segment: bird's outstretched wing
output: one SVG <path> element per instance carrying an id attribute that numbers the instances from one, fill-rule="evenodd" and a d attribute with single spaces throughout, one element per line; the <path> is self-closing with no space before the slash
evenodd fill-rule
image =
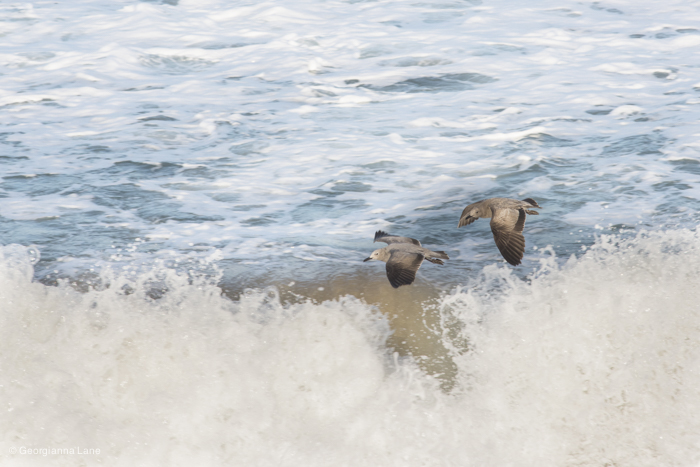
<path id="1" fill-rule="evenodd" d="M 525 240 L 522 232 L 525 224 L 526 214 L 523 209 L 516 210 L 507 208 L 495 210 L 490 224 L 496 245 L 504 258 L 509 263 L 514 266 L 520 264 L 524 254 L 525 246 Z"/>
<path id="2" fill-rule="evenodd" d="M 420 267 L 424 258 L 423 254 L 398 251 L 394 251 L 386 264 L 386 268 L 387 276 L 393 288 L 397 288 L 403 285 L 408 285 L 414 282 L 417 271 Z"/>
<path id="3" fill-rule="evenodd" d="M 407 237 L 392 235 L 380 230 L 375 233 L 374 242 L 380 241 L 388 244 L 401 243 L 411 243 L 418 246 L 422 246 L 418 240 Z"/>

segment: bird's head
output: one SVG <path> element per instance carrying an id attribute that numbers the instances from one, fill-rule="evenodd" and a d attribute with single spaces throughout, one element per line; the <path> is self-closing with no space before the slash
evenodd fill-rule
<path id="1" fill-rule="evenodd" d="M 368 258 L 364 259 L 363 262 L 366 262 L 372 260 L 380 260 L 381 258 L 381 253 L 382 249 L 378 249 L 378 250 L 373 251 Z"/>
<path id="2" fill-rule="evenodd" d="M 482 209 L 479 205 L 479 203 L 475 203 L 466 207 L 463 211 L 459 221 L 458 226 L 459 227 L 470 224 L 483 215 Z"/>

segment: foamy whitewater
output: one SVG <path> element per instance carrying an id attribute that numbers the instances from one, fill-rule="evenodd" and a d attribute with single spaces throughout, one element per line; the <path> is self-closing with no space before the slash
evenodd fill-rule
<path id="1" fill-rule="evenodd" d="M 700 462 L 700 306 L 696 297 L 700 271 L 700 3 L 687 1 L 350 1 L 228 2 L 219 0 L 85 1 L 0 3 L 0 428 L 1 465 L 220 466 L 697 466 Z M 467 204 L 492 196 L 535 199 L 544 209 L 527 220 L 524 264 L 513 269 L 500 257 L 486 219 L 458 229 L 459 214 Z M 451 256 L 445 265 L 423 264 L 413 285 L 392 289 L 381 262 L 364 263 L 378 229 L 414 238 Z"/>

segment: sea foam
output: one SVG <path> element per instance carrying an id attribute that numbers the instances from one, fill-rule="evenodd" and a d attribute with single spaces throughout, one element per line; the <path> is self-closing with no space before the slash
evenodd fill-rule
<path id="1" fill-rule="evenodd" d="M 275 288 L 245 291 L 234 301 L 223 296 L 215 278 L 194 276 L 171 270 L 123 275 L 104 269 L 98 286 L 81 294 L 67 280 L 54 287 L 31 281 L 36 252 L 13 244 L 0 249 L 0 392 L 4 406 L 0 420 L 2 452 L 6 465 L 138 465 L 606 465 L 693 465 L 700 460 L 697 435 L 700 431 L 700 309 L 695 296 L 700 270 L 700 236 L 697 231 L 643 232 L 630 239 L 602 235 L 587 252 L 562 264 L 549 249 L 544 252 L 537 272 L 522 281 L 508 267 L 487 266 L 477 278 L 439 297 L 440 338 L 458 369 L 450 390 L 440 389 L 440 375 L 425 375 L 416 359 L 397 356 L 387 343 L 391 333 L 390 322 L 378 308 L 349 294 L 325 302 L 302 298 L 284 303 Z M 71 448 L 100 449 L 100 454 L 53 455 L 8 454 L 10 448 Z M 151 287 L 156 277 L 165 292 L 154 297 Z"/>

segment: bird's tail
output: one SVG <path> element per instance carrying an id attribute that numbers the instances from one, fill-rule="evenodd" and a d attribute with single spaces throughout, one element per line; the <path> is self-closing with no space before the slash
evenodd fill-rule
<path id="1" fill-rule="evenodd" d="M 531 198 L 526 198 L 522 200 L 522 201 L 526 202 L 535 207 L 540 208 L 542 207 L 533 199 Z"/>
<path id="2" fill-rule="evenodd" d="M 435 257 L 443 259 L 449 259 L 449 257 L 446 252 L 442 251 L 432 251 Z"/>

